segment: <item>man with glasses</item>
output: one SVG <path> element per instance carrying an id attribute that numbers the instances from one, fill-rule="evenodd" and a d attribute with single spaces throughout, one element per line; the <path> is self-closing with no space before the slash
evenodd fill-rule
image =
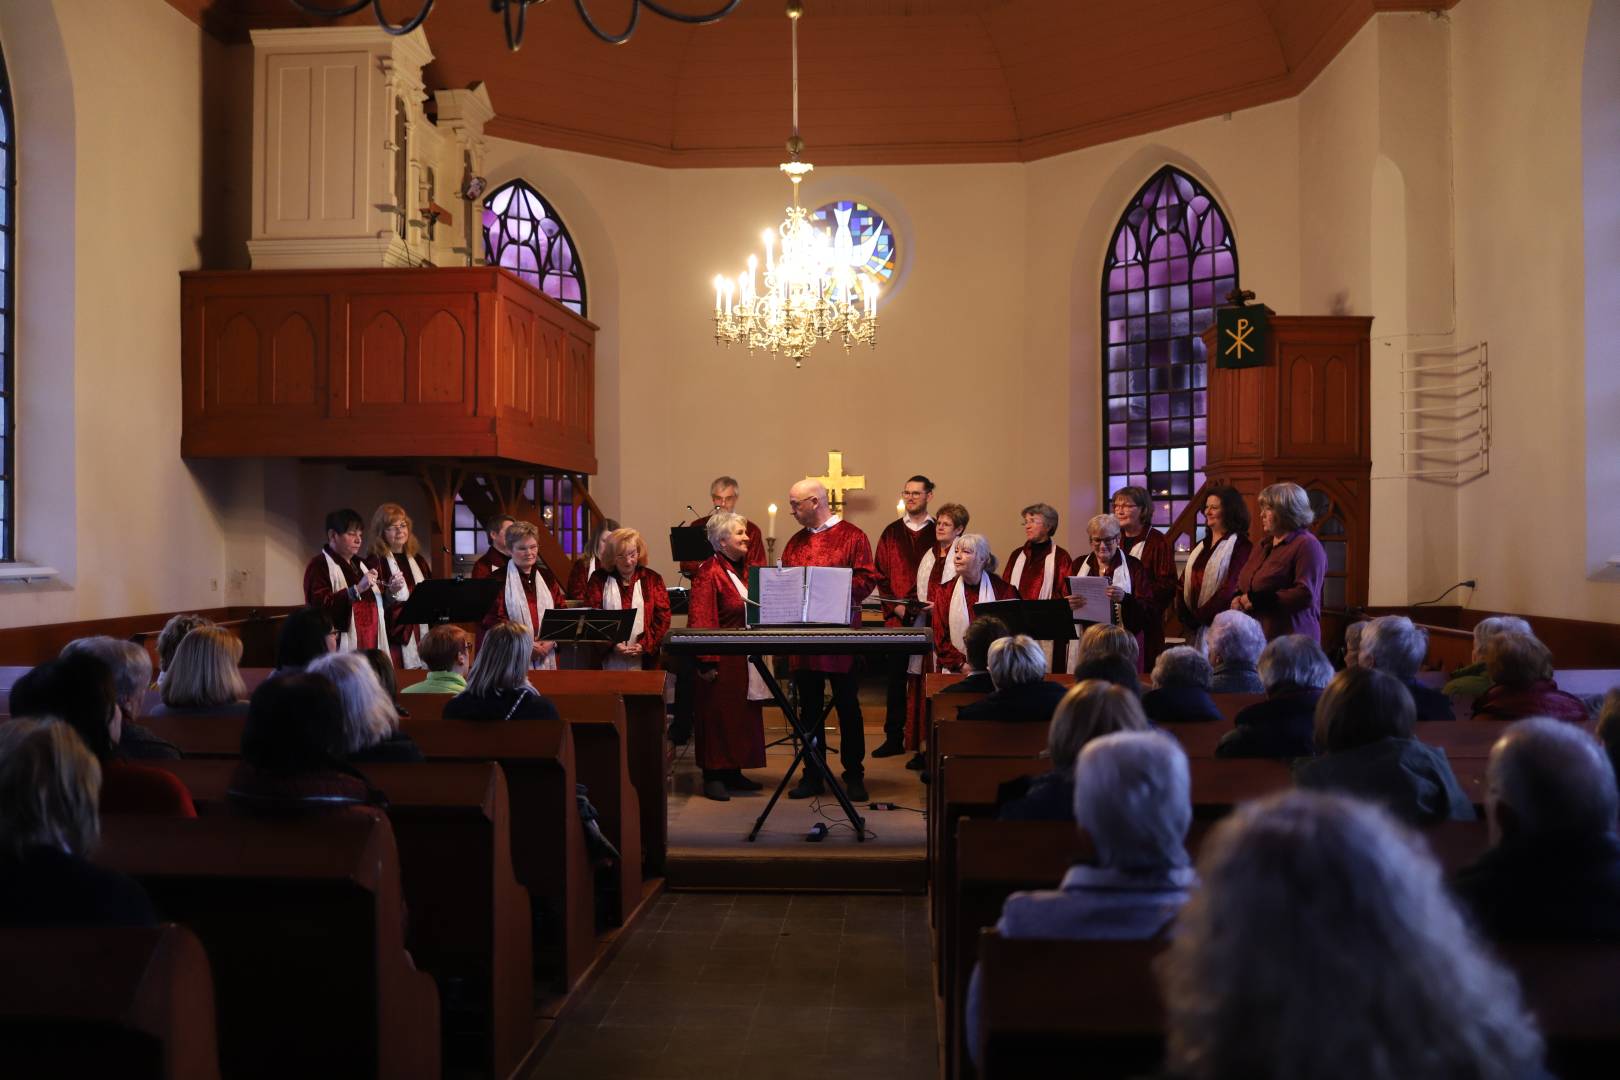
<path id="1" fill-rule="evenodd" d="M 711 512 L 689 523 L 693 527 L 705 527 L 714 513 L 735 513 L 740 489 L 737 479 L 723 474 L 711 483 L 710 489 Z M 745 566 L 764 566 L 767 561 L 767 549 L 761 530 L 755 522 L 744 515 L 749 543 Z M 693 560 L 679 563 L 681 572 L 690 579 L 702 563 Z"/>
<path id="2" fill-rule="evenodd" d="M 303 582 L 305 604 L 323 611 L 337 630 L 340 650 L 377 648 L 385 620 L 377 573 L 360 562 L 358 557 L 365 540 L 364 521 L 356 510 L 345 508 L 328 513 L 325 520 L 327 542 L 306 566 Z"/>
<path id="3" fill-rule="evenodd" d="M 850 627 L 860 627 L 860 604 L 880 580 L 867 536 L 859 529 L 831 511 L 824 485 L 808 478 L 792 486 L 789 493 L 789 510 L 802 528 L 789 539 L 780 558 L 783 566 L 823 566 L 848 567 L 853 570 Z M 799 695 L 800 713 L 812 730 L 821 724 L 826 681 L 831 681 L 833 698 L 839 719 L 841 765 L 848 795 L 853 802 L 864 802 L 869 796 L 864 784 L 865 740 L 853 656 L 810 656 L 792 659 L 793 679 Z M 788 793 L 790 798 L 800 799 L 821 795 L 824 787 L 819 773 L 807 769 L 800 783 Z"/>
<path id="4" fill-rule="evenodd" d="M 934 517 L 927 511 L 935 486 L 928 477 L 918 474 L 908 479 L 900 492 L 904 513 L 881 533 L 874 558 L 882 595 L 897 598 L 914 596 L 919 564 L 935 543 Z M 874 758 L 896 756 L 905 752 L 904 735 L 907 712 L 908 656 L 889 657 L 884 742 L 871 753 Z M 885 626 L 898 627 L 908 623 L 906 606 L 887 604 L 884 608 Z"/>

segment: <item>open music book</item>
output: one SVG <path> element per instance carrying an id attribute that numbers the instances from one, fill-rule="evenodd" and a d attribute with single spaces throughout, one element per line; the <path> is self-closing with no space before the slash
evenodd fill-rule
<path id="1" fill-rule="evenodd" d="M 848 626 L 851 618 L 852 569 L 845 567 L 750 567 L 750 598 L 757 606 L 750 606 L 750 625 L 820 624 Z"/>
<path id="2" fill-rule="evenodd" d="M 1098 623 L 1112 623 L 1114 619 L 1113 604 L 1107 599 L 1107 592 L 1112 580 L 1106 576 L 1072 576 L 1067 579 L 1071 597 L 1080 597 L 1083 603 L 1073 611 L 1075 622 Z"/>

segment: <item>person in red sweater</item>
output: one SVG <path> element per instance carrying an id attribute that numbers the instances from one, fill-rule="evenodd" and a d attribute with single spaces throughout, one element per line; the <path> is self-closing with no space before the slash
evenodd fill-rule
<path id="1" fill-rule="evenodd" d="M 875 555 L 875 565 L 880 576 L 880 591 L 883 596 L 910 599 L 916 590 L 918 570 L 923 559 L 936 546 L 935 521 L 928 508 L 935 486 L 928 477 L 919 474 L 908 478 L 901 492 L 904 514 L 884 529 L 879 538 Z M 884 742 L 871 753 L 874 758 L 896 756 L 905 752 L 904 738 L 907 715 L 908 672 L 910 657 L 901 655 L 889 658 Z M 884 608 L 885 626 L 899 627 L 911 621 L 908 616 L 917 609 L 908 605 L 886 604 Z"/>

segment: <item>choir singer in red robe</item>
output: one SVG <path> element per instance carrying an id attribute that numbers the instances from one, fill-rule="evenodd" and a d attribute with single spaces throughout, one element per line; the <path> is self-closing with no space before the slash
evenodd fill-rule
<path id="1" fill-rule="evenodd" d="M 1104 575 L 1110 578 L 1107 595 L 1114 608 L 1115 623 L 1135 636 L 1138 649 L 1138 671 L 1147 671 L 1143 665 L 1145 629 L 1152 617 L 1154 609 L 1148 589 L 1150 580 L 1140 561 L 1124 552 L 1121 542 L 1122 530 L 1118 520 L 1109 513 L 1093 516 L 1088 525 L 1091 553 L 1074 565 L 1073 577 Z M 1069 644 L 1069 661 L 1071 669 L 1078 666 L 1078 639 Z M 1078 605 L 1078 598 L 1071 598 L 1071 605 Z"/>
<path id="2" fill-rule="evenodd" d="M 1190 552 L 1184 575 L 1176 594 L 1176 610 L 1189 646 L 1204 652 L 1210 628 L 1216 615 L 1230 608 L 1240 574 L 1254 548 L 1248 536 L 1250 515 L 1242 496 L 1234 487 L 1226 486 L 1213 491 L 1206 497 L 1204 513 L 1208 536 Z"/>
<path id="3" fill-rule="evenodd" d="M 345 508 L 328 513 L 325 520 L 327 543 L 307 565 L 303 580 L 305 604 L 324 612 L 338 632 L 338 649 L 345 650 L 377 648 L 386 621 L 377 572 L 367 567 L 358 557 L 365 540 L 364 521 L 356 510 Z"/>
<path id="4" fill-rule="evenodd" d="M 589 583 L 599 569 L 611 569 L 613 560 L 608 548 L 609 536 L 620 528 L 619 522 L 609 518 L 604 518 L 590 546 L 588 556 L 583 555 L 574 560 L 564 592 L 568 600 L 585 602 Z"/>
<path id="5" fill-rule="evenodd" d="M 1009 559 L 1006 579 L 1016 590 L 1018 598 L 1033 600 L 1064 597 L 1066 578 L 1071 575 L 1072 556 L 1055 543 L 1054 535 L 1059 523 L 1059 513 L 1047 503 L 1037 503 L 1026 507 L 1021 514 L 1026 541 Z M 1041 646 L 1048 659 L 1050 671 L 1061 671 L 1062 655 L 1054 657 L 1053 641 L 1042 641 Z"/>
<path id="6" fill-rule="evenodd" d="M 508 527 L 503 539 L 512 556 L 504 573 L 504 588 L 480 625 L 479 645 L 490 629 L 506 621 L 527 627 L 532 641 L 530 669 L 556 670 L 555 642 L 536 640 L 546 610 L 561 606 L 561 591 L 555 578 L 539 559 L 538 527 L 531 523 L 514 521 Z"/>
<path id="7" fill-rule="evenodd" d="M 735 513 L 740 491 L 738 480 L 728 475 L 723 475 L 713 480 L 709 489 L 712 509 L 709 515 L 697 518 L 688 524 L 692 527 L 705 527 L 715 515 Z M 745 518 L 746 530 L 749 539 L 747 566 L 765 566 L 767 558 L 766 544 L 758 526 Z M 680 564 L 680 571 L 690 579 L 694 576 L 701 563 L 688 561 Z"/>
<path id="8" fill-rule="evenodd" d="M 861 530 L 830 511 L 824 486 L 809 478 L 792 486 L 789 493 L 789 510 L 802 528 L 786 543 L 781 560 L 783 566 L 825 566 L 848 567 L 853 570 L 850 623 L 852 629 L 860 626 L 859 606 L 879 580 L 869 541 Z M 833 698 L 839 716 L 840 758 L 849 799 L 859 802 L 869 798 L 864 783 L 865 738 L 853 657 L 847 656 L 816 656 L 793 659 L 793 671 L 802 715 L 811 731 L 820 728 L 826 682 L 831 681 Z M 807 770 L 801 782 L 789 792 L 789 798 L 806 798 L 823 794 L 821 774 Z M 817 752 L 824 754 L 824 741 L 817 739 Z"/>
<path id="9" fill-rule="evenodd" d="M 974 620 L 977 604 L 1019 598 L 1012 585 L 995 574 L 996 561 L 987 539 L 979 534 L 966 533 L 956 539 L 953 558 L 955 575 L 933 590 L 930 601 L 935 643 L 935 663 L 942 672 L 959 673 L 966 660 L 965 634 Z"/>
<path id="10" fill-rule="evenodd" d="M 927 510 L 935 486 L 927 476 L 915 475 L 906 480 L 901 492 L 904 514 L 880 533 L 875 555 L 875 565 L 880 576 L 882 595 L 894 598 L 909 598 L 917 588 L 918 569 L 924 557 L 935 548 L 934 520 Z M 905 752 L 909 656 L 889 657 L 884 742 L 871 753 L 874 758 L 896 756 Z M 905 625 L 906 605 L 885 604 L 885 626 L 896 627 Z"/>
<path id="11" fill-rule="evenodd" d="M 953 579 L 956 573 L 954 556 L 958 539 L 966 529 L 970 519 L 969 511 L 959 503 L 947 503 L 937 512 L 934 530 L 935 543 L 923 556 L 918 566 L 913 596 L 919 605 L 929 604 L 935 588 Z M 932 657 L 920 655 L 908 658 L 907 721 L 905 735 L 906 746 L 915 752 L 905 767 L 915 771 L 925 768 L 926 758 L 921 749 L 925 736 L 926 701 L 924 694 L 924 675 L 936 669 Z M 915 626 L 929 626 L 932 622 L 932 608 L 920 606 L 911 624 Z"/>
<path id="12" fill-rule="evenodd" d="M 376 571 L 379 581 L 387 584 L 388 601 L 385 605 L 386 627 L 389 648 L 395 667 L 426 669 L 417 647 L 431 628 L 424 624 L 404 624 L 399 617 L 404 603 L 419 584 L 431 576 L 428 562 L 419 550 L 410 518 L 399 504 L 388 502 L 378 506 L 372 517 L 368 531 L 368 552 L 364 563 Z"/>
<path id="13" fill-rule="evenodd" d="M 649 553 L 643 537 L 636 529 L 620 528 L 609 534 L 606 553 L 609 563 L 596 571 L 585 588 L 586 607 L 613 610 L 634 609 L 636 613 L 630 637 L 625 643 L 615 646 L 602 662 L 603 670 L 657 669 L 661 642 L 671 623 L 669 599 L 662 577 L 646 565 Z"/>
<path id="14" fill-rule="evenodd" d="M 744 656 L 699 656 L 695 692 L 695 755 L 703 776 L 703 793 L 712 800 L 729 801 L 731 790 L 758 791 L 762 785 L 741 773 L 744 768 L 762 768 L 766 763 L 761 704 L 772 697 L 763 679 Z M 691 586 L 688 626 L 694 628 L 744 628 L 747 624 L 747 580 L 750 542 L 746 520 L 733 513 L 718 511 L 707 518 L 706 533 L 715 554 L 698 565 Z"/>
<path id="15" fill-rule="evenodd" d="M 511 557 L 505 538 L 507 528 L 517 519 L 505 514 L 499 514 L 484 523 L 490 545 L 474 564 L 470 577 L 477 579 L 492 577 L 504 572 Z"/>
<path id="16" fill-rule="evenodd" d="M 1121 549 L 1141 563 L 1147 580 L 1137 592 L 1151 607 L 1144 612 L 1145 624 L 1143 634 L 1145 649 L 1142 658 L 1145 671 L 1151 671 L 1158 655 L 1164 648 L 1163 616 L 1172 603 L 1176 591 L 1177 575 L 1173 548 L 1165 534 L 1152 527 L 1153 505 L 1147 489 L 1137 486 L 1127 486 L 1113 492 L 1112 511 L 1121 528 Z"/>

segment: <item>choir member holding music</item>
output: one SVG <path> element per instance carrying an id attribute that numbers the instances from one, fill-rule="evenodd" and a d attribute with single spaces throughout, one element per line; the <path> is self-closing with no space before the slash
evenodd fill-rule
<path id="1" fill-rule="evenodd" d="M 589 579 L 583 598 L 587 607 L 610 610 L 634 609 L 635 617 L 628 640 L 612 646 L 601 662 L 604 670 L 655 669 L 659 667 L 659 647 L 671 623 L 670 605 L 663 577 L 646 565 L 649 554 L 644 538 L 636 529 L 620 528 L 608 534 L 602 553 L 605 561 Z"/>

